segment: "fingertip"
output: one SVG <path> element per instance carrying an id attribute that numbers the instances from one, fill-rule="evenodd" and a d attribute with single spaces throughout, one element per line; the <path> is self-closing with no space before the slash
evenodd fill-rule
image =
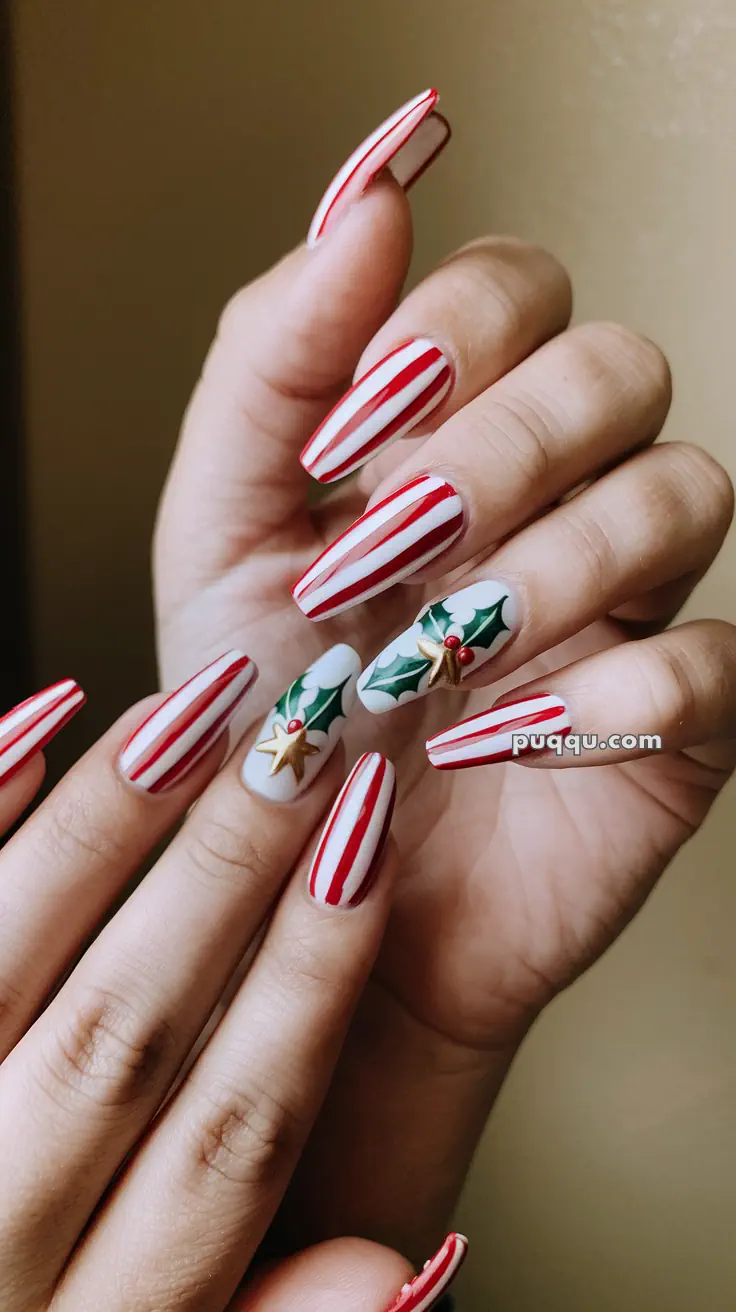
<path id="1" fill-rule="evenodd" d="M 398 1253 L 368 1240 L 356 1238 L 341 1238 L 327 1241 L 261 1270 L 233 1304 L 229 1312 L 344 1312 L 347 1307 L 353 1312 L 380 1312 L 390 1304 L 403 1284 L 414 1275 L 411 1265 Z"/>

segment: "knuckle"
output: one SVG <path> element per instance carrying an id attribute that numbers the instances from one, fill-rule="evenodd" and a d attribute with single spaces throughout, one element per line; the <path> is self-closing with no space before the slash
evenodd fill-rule
<path id="1" fill-rule="evenodd" d="M 124 995 L 100 988 L 90 988 L 75 999 L 69 1013 L 40 1049 L 42 1064 L 38 1078 L 52 1099 L 67 1106 L 82 1098 L 101 1109 L 120 1110 L 133 1104 L 160 1082 L 160 1076 L 168 1066 L 174 1042 L 173 1033 L 164 1021 L 145 1017 Z"/>
<path id="2" fill-rule="evenodd" d="M 541 400 L 520 394 L 502 400 L 498 398 L 486 409 L 479 414 L 476 434 L 494 466 L 500 461 L 513 468 L 519 496 L 530 495 L 548 482 L 550 473 L 550 456 L 548 447 L 551 433 L 559 433 L 561 426 L 559 418 L 550 411 L 545 412 Z"/>
<path id="3" fill-rule="evenodd" d="M 580 580 L 577 590 L 579 596 L 593 594 L 596 598 L 607 597 L 620 571 L 615 544 L 607 531 L 604 523 L 581 511 L 559 517 L 560 530 L 568 539 Z"/>
<path id="4" fill-rule="evenodd" d="M 195 820 L 187 845 L 187 856 L 193 875 L 208 885 L 217 884 L 242 890 L 244 885 L 263 886 L 272 874 L 271 865 L 266 854 L 251 837 L 244 834 L 235 820 L 224 816 L 198 815 L 195 811 Z"/>
<path id="5" fill-rule="evenodd" d="M 107 807 L 101 806 L 101 800 L 88 793 L 76 796 L 63 792 L 56 800 L 50 799 L 50 809 L 45 823 L 39 830 L 48 856 L 55 863 L 60 861 L 66 864 L 79 861 L 88 862 L 90 857 L 98 864 L 106 868 L 114 867 L 122 860 L 124 853 L 124 844 L 114 833 L 108 821 L 101 823 L 95 813 L 112 814 Z"/>
<path id="6" fill-rule="evenodd" d="M 257 1188 L 269 1184 L 285 1170 L 297 1151 L 305 1132 L 301 1119 L 274 1093 L 257 1084 L 226 1084 L 211 1088 L 203 1095 L 190 1123 L 193 1146 L 194 1183 L 225 1180 L 240 1187 L 246 1186 Z"/>
<path id="7" fill-rule="evenodd" d="M 681 722 L 692 720 L 699 700 L 698 691 L 693 675 L 693 667 L 683 651 L 670 640 L 659 642 L 646 641 L 633 648 L 635 657 L 635 676 L 642 691 L 644 705 L 648 710 L 648 716 L 654 718 L 655 725 L 665 731 L 676 728 Z"/>
<path id="8" fill-rule="evenodd" d="M 305 989 L 316 992 L 335 992 L 346 988 L 349 966 L 340 952 L 336 954 L 328 950 L 323 935 L 319 935 L 319 941 L 311 941 L 303 936 L 299 937 L 293 935 L 272 945 L 274 978 L 278 980 L 283 990 L 292 996 L 304 994 Z"/>
<path id="9" fill-rule="evenodd" d="M 569 343 L 597 374 L 614 374 L 627 379 L 640 392 L 646 396 L 653 415 L 663 418 L 669 408 L 672 397 L 672 382 L 669 362 L 660 348 L 652 341 L 629 327 L 613 322 L 601 321 L 582 325 L 568 333 Z"/>
<path id="10" fill-rule="evenodd" d="M 679 479 L 686 489 L 691 504 L 699 519 L 725 532 L 733 518 L 734 502 L 734 488 L 730 476 L 720 463 L 704 449 L 694 444 L 683 442 L 671 442 L 659 448 L 678 470 Z"/>

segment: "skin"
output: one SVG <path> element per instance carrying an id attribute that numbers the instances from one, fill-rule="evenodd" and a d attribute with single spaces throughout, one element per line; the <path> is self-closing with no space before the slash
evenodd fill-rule
<path id="1" fill-rule="evenodd" d="M 671 443 L 652 448 L 670 403 L 669 368 L 655 345 L 616 325 L 583 325 L 566 332 L 571 300 L 568 278 L 551 255 L 510 240 L 486 239 L 451 257 L 395 310 L 411 253 L 411 221 L 403 193 L 382 178 L 315 252 L 300 248 L 229 304 L 187 415 L 161 508 L 154 546 L 160 661 L 164 686 L 172 686 L 226 646 L 243 645 L 264 670 L 259 714 L 306 663 L 335 641 L 351 642 L 367 661 L 431 599 L 488 573 L 511 580 L 521 604 L 522 629 L 500 656 L 458 691 L 438 693 L 376 719 L 359 708 L 351 720 L 347 755 L 378 746 L 396 765 L 401 790 L 393 829 L 401 859 L 399 884 L 383 948 L 350 1034 L 331 1092 L 272 1238 L 277 1246 L 353 1231 L 392 1243 L 412 1255 L 423 1255 L 440 1239 L 496 1093 L 530 1024 L 554 996 L 593 962 L 635 913 L 679 847 L 700 825 L 734 765 L 736 728 L 736 629 L 716 620 L 666 628 L 716 554 L 731 520 L 732 492 L 726 472 L 697 447 Z M 312 625 L 291 602 L 289 588 L 317 555 L 367 504 L 419 471 L 442 472 L 461 491 L 469 520 L 464 537 L 430 572 L 330 621 Z M 453 358 L 456 388 L 432 426 L 385 452 L 352 481 L 315 504 L 297 458 L 302 445 L 350 381 L 411 335 L 431 336 Z M 666 750 L 637 760 L 637 753 L 600 754 L 596 761 L 547 759 L 441 774 L 428 767 L 423 742 L 439 729 L 526 685 L 563 695 L 580 732 L 661 732 Z M 566 506 L 549 509 L 582 480 L 600 479 Z"/>

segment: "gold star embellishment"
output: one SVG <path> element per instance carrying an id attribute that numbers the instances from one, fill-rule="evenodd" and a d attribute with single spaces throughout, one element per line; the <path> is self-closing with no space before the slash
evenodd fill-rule
<path id="1" fill-rule="evenodd" d="M 307 741 L 307 730 L 303 725 L 291 733 L 277 721 L 272 724 L 275 737 L 255 744 L 255 751 L 271 754 L 273 758 L 269 772 L 270 777 L 276 774 L 287 766 L 291 767 L 297 782 L 301 782 L 304 775 L 304 762 L 306 757 L 318 754 L 320 749 Z"/>
<path id="2" fill-rule="evenodd" d="M 427 638 L 421 638 L 416 641 L 420 654 L 432 661 L 432 665 L 427 686 L 432 687 L 442 682 L 454 687 L 459 684 L 461 676 L 461 668 L 457 658 L 457 651 L 455 647 L 450 647 Z"/>

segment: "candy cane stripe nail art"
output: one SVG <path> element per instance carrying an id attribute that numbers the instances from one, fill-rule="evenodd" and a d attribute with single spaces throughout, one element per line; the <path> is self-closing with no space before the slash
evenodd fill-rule
<path id="1" fill-rule="evenodd" d="M 388 835 L 396 794 L 395 772 L 391 763 L 380 753 L 365 753 L 356 764 L 341 790 L 325 825 L 311 867 L 308 880 L 309 892 L 319 903 L 335 906 L 354 906 L 361 902 L 370 889 L 383 853 Z"/>
<path id="2" fill-rule="evenodd" d="M 468 1242 L 464 1235 L 453 1233 L 447 1237 L 439 1251 L 425 1266 L 423 1270 L 415 1279 L 404 1286 L 397 1298 L 385 1312 L 427 1312 L 447 1289 L 457 1273 L 467 1254 Z"/>
<path id="3" fill-rule="evenodd" d="M 303 613 L 312 620 L 326 619 L 382 592 L 423 567 L 448 548 L 461 534 L 463 527 L 463 504 L 450 482 L 435 476 L 420 476 L 395 491 L 363 515 L 319 556 L 292 589 L 292 595 Z"/>
<path id="4" fill-rule="evenodd" d="M 398 181 L 405 189 L 412 185 L 444 147 L 450 137 L 450 128 L 443 116 L 433 113 L 439 98 L 437 90 L 429 89 L 409 101 L 387 119 L 357 147 L 337 173 L 327 189 L 314 215 L 307 238 L 307 245 L 314 247 L 363 193 L 369 184 L 383 168 L 388 166 Z"/>
<path id="5" fill-rule="evenodd" d="M 120 754 L 118 763 L 120 771 L 129 782 L 151 793 L 162 792 L 181 782 L 226 728 L 258 674 L 255 664 L 240 651 L 231 650 L 211 663 L 173 693 L 143 723 L 130 738 Z"/>
<path id="6" fill-rule="evenodd" d="M 6 783 L 67 723 L 86 701 L 86 695 L 74 680 L 68 679 L 53 684 L 19 704 L 0 719 L 0 784 Z"/>
<path id="7" fill-rule="evenodd" d="M 540 749 L 533 741 L 537 736 L 568 732 L 571 727 L 571 720 L 565 704 L 555 695 L 537 694 L 525 699 L 482 712 L 456 724 L 429 739 L 426 748 L 430 762 L 436 769 L 457 769 L 514 759 Z M 532 740 L 527 746 L 514 751 L 513 736 L 521 733 L 529 735 Z"/>
<path id="8" fill-rule="evenodd" d="M 320 483 L 330 483 L 356 470 L 392 442 L 406 435 L 428 417 L 445 400 L 453 385 L 453 370 L 442 351 L 428 339 L 417 338 L 394 349 L 353 385 L 315 432 L 302 451 L 300 459 L 304 468 Z"/>

